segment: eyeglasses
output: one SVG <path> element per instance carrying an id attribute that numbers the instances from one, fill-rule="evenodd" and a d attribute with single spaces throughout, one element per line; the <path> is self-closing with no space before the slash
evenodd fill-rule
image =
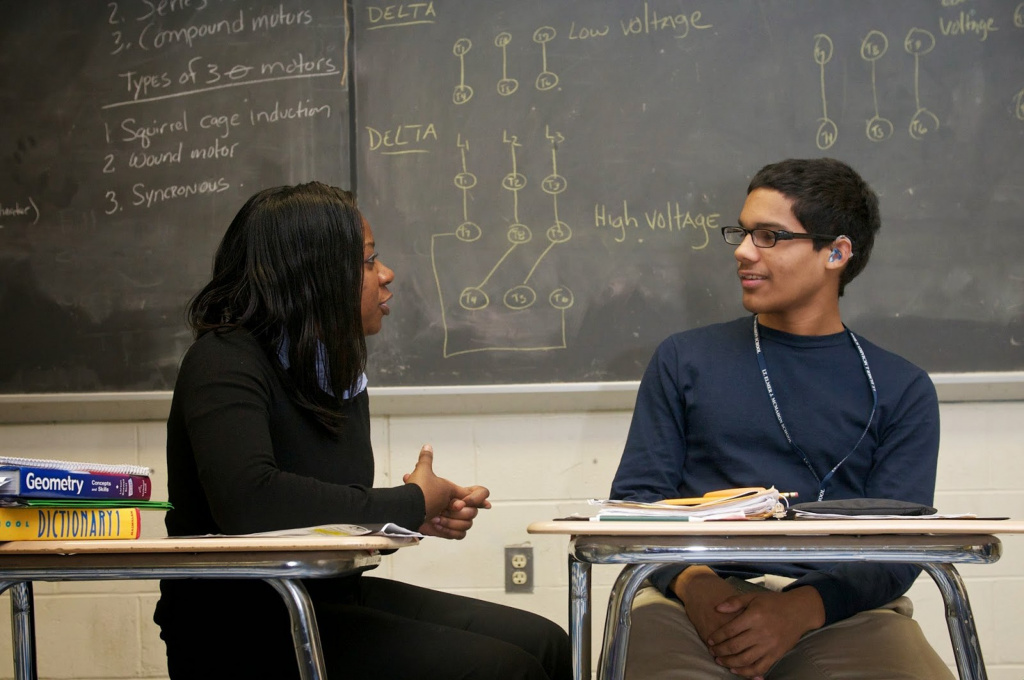
<path id="1" fill-rule="evenodd" d="M 740 245 L 748 234 L 751 236 L 753 244 L 759 248 L 770 248 L 775 246 L 777 241 L 798 239 L 821 240 L 833 241 L 837 236 L 819 234 L 797 233 L 784 230 L 773 230 L 765 228 L 746 229 L 738 226 L 721 227 L 722 236 L 728 245 Z"/>

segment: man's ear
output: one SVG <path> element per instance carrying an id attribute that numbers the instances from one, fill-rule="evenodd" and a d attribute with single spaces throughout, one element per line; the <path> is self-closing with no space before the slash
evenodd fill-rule
<path id="1" fill-rule="evenodd" d="M 845 235 L 840 235 L 834 240 L 829 249 L 829 253 L 826 264 L 827 267 L 838 269 L 844 267 L 849 260 L 853 257 L 853 245 L 851 240 Z"/>

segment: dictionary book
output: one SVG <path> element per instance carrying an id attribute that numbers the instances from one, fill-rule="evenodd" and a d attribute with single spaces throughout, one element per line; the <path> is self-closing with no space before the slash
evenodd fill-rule
<path id="1" fill-rule="evenodd" d="M 137 539 L 140 534 L 140 512 L 138 508 L 20 508 L 0 507 L 0 541 L 29 540 L 92 540 L 115 539 Z"/>
<path id="2" fill-rule="evenodd" d="M 152 484 L 148 475 L 120 473 L 102 473 L 25 465 L 1 465 L 0 470 L 0 500 L 12 498 L 119 500 L 149 500 L 152 492 Z"/>

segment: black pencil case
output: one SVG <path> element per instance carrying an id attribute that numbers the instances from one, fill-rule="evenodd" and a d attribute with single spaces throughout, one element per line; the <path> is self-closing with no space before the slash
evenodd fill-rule
<path id="1" fill-rule="evenodd" d="M 937 510 L 933 507 L 917 503 L 892 499 L 864 498 L 797 503 L 789 507 L 786 517 L 792 520 L 798 512 L 806 513 L 857 516 L 874 515 L 915 516 L 936 514 Z"/>

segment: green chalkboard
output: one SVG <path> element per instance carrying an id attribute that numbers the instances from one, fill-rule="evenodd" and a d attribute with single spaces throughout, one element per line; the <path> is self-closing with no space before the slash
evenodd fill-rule
<path id="1" fill-rule="evenodd" d="M 354 5 L 357 174 L 361 198 L 386 260 L 397 271 L 392 317 L 374 346 L 377 385 L 544 383 L 637 380 L 657 343 L 672 332 L 743 315 L 733 256 L 717 231 L 738 217 L 749 179 L 763 164 L 789 157 L 834 156 L 855 166 L 880 194 L 884 224 L 869 267 L 843 298 L 844 318 L 852 328 L 934 372 L 1015 371 L 1024 370 L 1024 5 L 1018 1 L 878 1 L 808 0 L 687 2 L 602 0 L 560 3 L 536 0 Z"/>
<path id="2" fill-rule="evenodd" d="M 737 218 L 750 176 L 764 164 L 788 157 L 834 156 L 855 166 L 880 194 L 884 224 L 869 266 L 841 303 L 849 327 L 935 373 L 1024 371 L 1024 4 L 1016 0 L 714 0 L 666 0 L 354 2 L 97 1 L 0 2 L 0 389 L 0 394 L 170 390 L 181 354 L 189 343 L 182 307 L 208 275 L 215 245 L 243 199 L 265 186 L 316 179 L 356 189 L 386 262 L 396 270 L 395 298 L 383 332 L 371 341 L 371 381 L 380 386 L 636 381 L 658 341 L 673 332 L 742 315 L 733 257 L 717 231 Z"/>
<path id="3" fill-rule="evenodd" d="M 51 0 L 30 2 L 0 1 L 0 329 L 0 393 L 93 392 L 171 389 L 182 352 L 191 341 L 182 316 L 186 301 L 209 276 L 215 246 L 244 199 L 262 187 L 316 179 L 348 186 L 351 174 L 347 23 L 343 2 L 98 1 L 66 2 Z"/>

